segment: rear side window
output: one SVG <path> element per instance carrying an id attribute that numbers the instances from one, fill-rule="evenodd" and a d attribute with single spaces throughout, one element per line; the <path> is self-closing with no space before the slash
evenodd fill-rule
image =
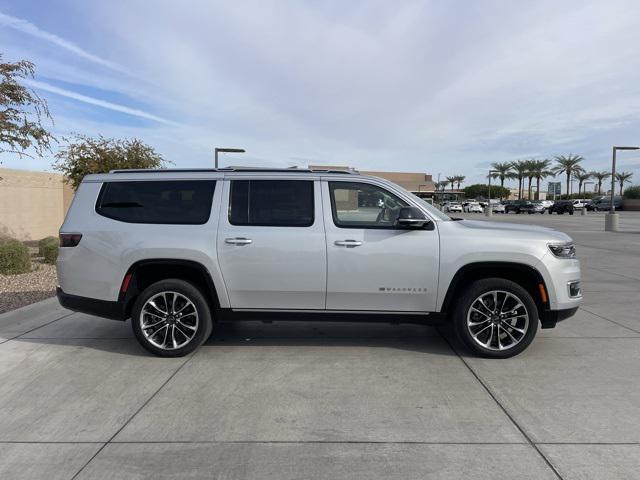
<path id="1" fill-rule="evenodd" d="M 203 224 L 208 221 L 212 205 L 212 200 L 215 187 L 215 181 L 201 181 L 134 181 L 108 182 L 103 185 L 96 207 L 96 212 L 102 216 L 129 223 L 160 224 Z"/>
<path id="2" fill-rule="evenodd" d="M 261 226 L 301 227 L 307 227 L 312 225 L 314 221 L 314 200 L 313 181 L 297 180 L 232 180 L 231 185 L 229 216 L 229 222 L 234 225 Z"/>

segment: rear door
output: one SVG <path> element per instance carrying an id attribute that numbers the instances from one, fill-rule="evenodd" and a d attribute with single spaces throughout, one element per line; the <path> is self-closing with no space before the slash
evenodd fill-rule
<path id="1" fill-rule="evenodd" d="M 326 251 L 320 188 L 320 182 L 312 177 L 291 179 L 237 176 L 225 180 L 218 234 L 218 258 L 232 309 L 324 309 L 326 286 Z"/>
<path id="2" fill-rule="evenodd" d="M 323 194 L 327 247 L 327 310 L 340 310 L 404 312 L 435 311 L 439 262 L 439 239 L 437 230 L 411 230 L 396 228 L 393 223 L 400 208 L 410 204 L 385 187 L 362 181 L 323 181 Z"/>

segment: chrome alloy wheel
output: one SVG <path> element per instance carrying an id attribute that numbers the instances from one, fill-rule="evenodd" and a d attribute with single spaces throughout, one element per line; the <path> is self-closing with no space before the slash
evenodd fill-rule
<path id="1" fill-rule="evenodd" d="M 528 332 L 530 319 L 529 314 L 523 302 L 515 294 L 502 290 L 492 290 L 481 295 L 472 302 L 467 314 L 467 328 L 474 341 L 484 348 L 495 351 L 501 351 L 512 348 L 522 341 Z"/>
<path id="2" fill-rule="evenodd" d="M 174 291 L 164 291 L 154 295 L 146 301 L 142 308 L 139 319 L 141 331 L 148 342 L 158 348 L 166 350 L 175 350 L 187 345 L 195 336 L 198 329 L 199 317 L 194 303 L 184 295 Z"/>

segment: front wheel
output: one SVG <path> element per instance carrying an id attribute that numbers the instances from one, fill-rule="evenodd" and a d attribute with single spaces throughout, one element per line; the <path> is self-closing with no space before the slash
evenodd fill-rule
<path id="1" fill-rule="evenodd" d="M 473 282 L 465 291 L 457 305 L 453 318 L 454 328 L 459 339 L 474 353 L 487 358 L 507 358 L 518 354 L 525 350 L 535 337 L 538 326 L 538 313 L 536 305 L 529 293 L 517 283 L 502 278 L 490 278 Z"/>
<path id="2" fill-rule="evenodd" d="M 167 279 L 155 283 L 146 288 L 137 299 L 133 307 L 131 320 L 134 334 L 141 345 L 150 352 L 162 357 L 180 357 L 192 352 L 208 339 L 212 330 L 212 322 L 210 310 L 207 302 L 201 291 L 190 283 L 179 279 Z"/>

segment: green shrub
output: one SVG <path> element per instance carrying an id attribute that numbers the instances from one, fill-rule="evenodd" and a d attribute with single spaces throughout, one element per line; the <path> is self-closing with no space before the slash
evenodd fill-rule
<path id="1" fill-rule="evenodd" d="M 42 239 L 38 241 L 38 252 L 39 256 L 44 256 L 44 250 L 45 246 L 49 244 L 53 244 L 58 245 L 59 241 L 56 237 L 50 236 Z"/>
<path id="2" fill-rule="evenodd" d="M 42 256 L 44 257 L 43 262 L 49 264 L 55 264 L 58 256 L 59 251 L 59 247 L 57 243 L 46 243 L 43 247 L 43 252 Z"/>
<path id="3" fill-rule="evenodd" d="M 11 240 L 0 243 L 0 274 L 10 274 L 29 273 L 31 266 L 31 261 L 28 247 L 18 240 Z"/>
<path id="4" fill-rule="evenodd" d="M 630 199 L 640 199 L 640 186 L 631 186 L 633 187 L 629 187 L 622 193 L 624 193 L 623 197 Z"/>

